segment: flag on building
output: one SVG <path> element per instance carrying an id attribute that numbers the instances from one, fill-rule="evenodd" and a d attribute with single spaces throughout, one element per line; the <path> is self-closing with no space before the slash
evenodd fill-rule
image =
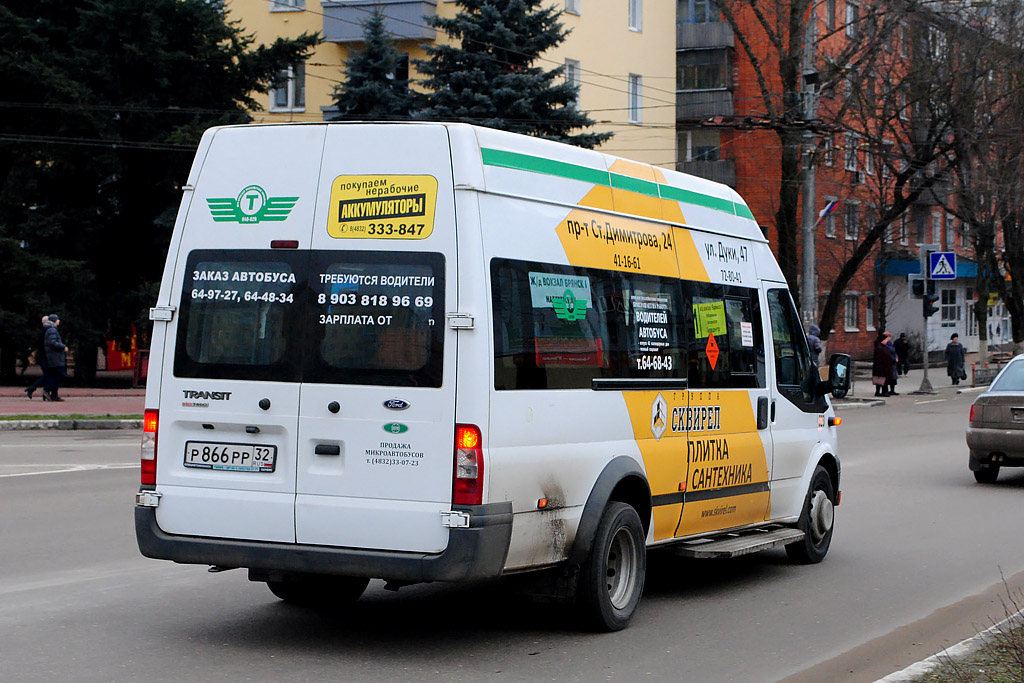
<path id="1" fill-rule="evenodd" d="M 839 204 L 839 200 L 833 200 L 828 202 L 824 208 L 819 212 L 819 218 L 824 218 L 835 210 Z"/>

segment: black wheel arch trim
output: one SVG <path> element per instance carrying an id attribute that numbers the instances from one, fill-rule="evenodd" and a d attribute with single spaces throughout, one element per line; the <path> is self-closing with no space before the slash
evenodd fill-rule
<path id="1" fill-rule="evenodd" d="M 644 472 L 635 460 L 625 456 L 617 456 L 608 463 L 598 477 L 585 504 L 568 559 L 569 564 L 578 566 L 583 563 L 590 552 L 602 514 L 612 497 L 617 487 L 626 480 L 634 479 L 640 481 L 646 494 L 645 508 L 637 510 L 646 535 L 650 526 L 651 499 L 650 488 Z M 621 502 L 630 503 L 629 499 Z"/>
<path id="2" fill-rule="evenodd" d="M 450 529 L 449 544 L 443 552 L 436 554 L 373 550 L 287 543 L 240 540 L 169 534 L 158 526 L 155 508 L 135 506 L 136 536 L 141 553 L 146 557 L 169 560 L 184 564 L 207 564 L 216 566 L 355 576 L 419 582 L 432 581 L 469 581 L 493 578 L 502 575 L 510 544 L 512 531 L 512 503 L 508 501 L 476 506 L 452 506 L 453 510 L 470 512 L 470 527 Z"/>

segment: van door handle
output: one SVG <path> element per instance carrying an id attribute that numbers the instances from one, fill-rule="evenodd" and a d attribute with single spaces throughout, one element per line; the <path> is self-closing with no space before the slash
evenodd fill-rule
<path id="1" fill-rule="evenodd" d="M 770 419 L 772 423 L 774 423 L 776 419 L 776 401 L 773 399 L 771 402 L 771 415 Z"/>
<path id="2" fill-rule="evenodd" d="M 341 451 L 340 445 L 324 444 L 317 444 L 315 447 L 315 454 L 318 455 L 339 456 Z"/>
<path id="3" fill-rule="evenodd" d="M 762 430 L 768 428 L 769 424 L 769 406 L 767 397 L 762 396 L 757 399 L 757 429 Z"/>

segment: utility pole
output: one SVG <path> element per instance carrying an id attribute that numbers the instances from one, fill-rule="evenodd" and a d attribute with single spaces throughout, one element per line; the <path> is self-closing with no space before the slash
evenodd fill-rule
<path id="1" fill-rule="evenodd" d="M 930 292 L 929 288 L 930 276 L 929 252 L 940 250 L 940 244 L 922 244 L 920 248 L 921 271 L 923 279 L 923 284 L 922 345 L 923 376 L 921 384 L 915 394 L 934 394 L 935 392 L 928 378 L 929 363 L 928 346 L 928 319 L 930 315 L 927 311 L 930 305 Z"/>
<path id="2" fill-rule="evenodd" d="M 802 242 L 801 315 L 805 329 L 816 321 L 817 301 L 815 234 L 818 222 L 816 218 L 816 188 L 815 165 L 816 136 L 808 125 L 816 118 L 817 91 L 816 87 L 818 74 L 815 69 L 816 37 L 816 17 L 813 3 L 809 5 L 805 39 L 803 82 L 803 99 L 805 126 L 803 136 L 803 155 Z"/>

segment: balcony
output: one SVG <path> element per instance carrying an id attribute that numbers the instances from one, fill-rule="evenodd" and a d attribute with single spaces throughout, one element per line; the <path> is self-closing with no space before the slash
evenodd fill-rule
<path id="1" fill-rule="evenodd" d="M 715 161 L 701 161 L 677 162 L 675 170 L 724 184 L 736 188 L 735 162 L 731 159 Z"/>
<path id="2" fill-rule="evenodd" d="M 713 90 L 709 91 L 683 91 L 676 94 L 677 113 L 676 117 L 679 122 L 700 120 L 715 116 L 733 116 L 735 112 L 733 93 L 727 90 Z"/>
<path id="3" fill-rule="evenodd" d="M 713 48 L 720 47 L 734 47 L 735 43 L 734 34 L 729 24 L 725 22 L 713 22 L 691 23 L 677 23 L 677 49 Z"/>
<path id="4" fill-rule="evenodd" d="M 363 42 L 363 24 L 377 7 L 382 8 L 386 21 L 385 28 L 394 40 L 436 40 L 436 29 L 428 25 L 424 17 L 436 15 L 437 0 L 326 0 L 322 2 L 323 14 L 323 34 L 326 42 L 345 43 Z"/>

